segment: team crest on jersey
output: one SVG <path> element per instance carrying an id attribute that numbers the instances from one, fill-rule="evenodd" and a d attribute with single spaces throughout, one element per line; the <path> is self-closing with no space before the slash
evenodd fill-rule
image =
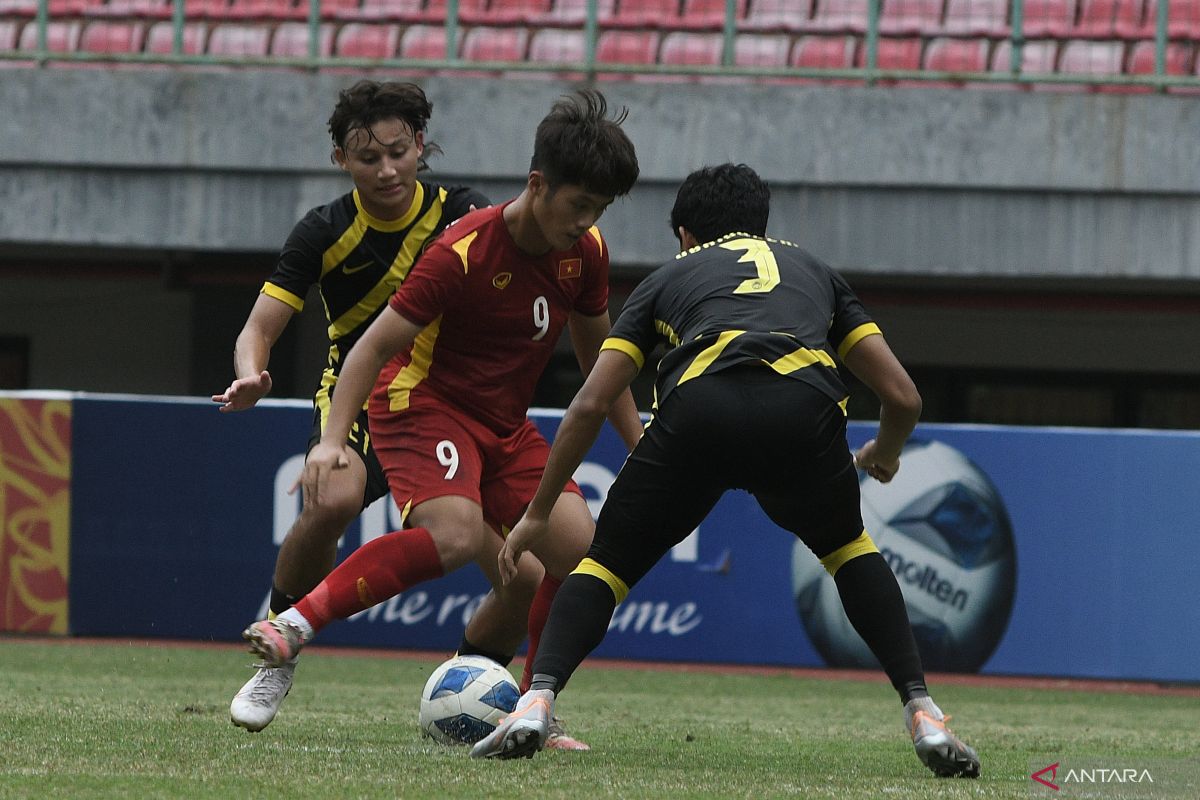
<path id="1" fill-rule="evenodd" d="M 561 280 L 581 277 L 582 267 L 582 259 L 577 258 L 567 259 L 558 261 L 558 278 Z"/>
<path id="2" fill-rule="evenodd" d="M 501 272 L 494 277 L 492 282 L 494 287 L 498 289 L 504 289 L 510 282 L 512 278 L 512 272 Z"/>

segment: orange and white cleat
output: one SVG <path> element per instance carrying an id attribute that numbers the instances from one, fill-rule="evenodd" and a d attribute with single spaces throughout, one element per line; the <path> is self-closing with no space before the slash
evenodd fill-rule
<path id="1" fill-rule="evenodd" d="M 532 690 L 522 695 L 513 711 L 487 736 L 474 745 L 470 753 L 472 758 L 531 758 L 546 745 L 553 716 L 554 693 L 550 690 Z"/>
<path id="2" fill-rule="evenodd" d="M 906 724 L 918 757 L 930 770 L 940 777 L 959 777 L 978 778 L 980 774 L 980 762 L 975 750 L 960 740 L 945 724 L 949 719 L 928 696 L 912 700 L 905 706 Z"/>

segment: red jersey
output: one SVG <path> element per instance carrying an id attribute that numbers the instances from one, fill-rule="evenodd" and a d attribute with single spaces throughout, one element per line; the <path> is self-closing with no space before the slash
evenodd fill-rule
<path id="1" fill-rule="evenodd" d="M 503 219 L 504 204 L 469 213 L 432 243 L 390 300 L 391 307 L 409 321 L 426 327 L 408 350 L 393 357 L 381 372 L 372 400 L 372 413 L 395 412 L 426 403 L 447 404 L 463 411 L 499 435 L 511 434 L 525 419 L 538 382 L 572 310 L 592 317 L 608 311 L 608 252 L 598 229 L 593 227 L 570 249 L 533 257 L 518 248 Z"/>

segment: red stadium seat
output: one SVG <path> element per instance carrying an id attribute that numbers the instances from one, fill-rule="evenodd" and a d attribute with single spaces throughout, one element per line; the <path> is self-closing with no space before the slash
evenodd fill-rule
<path id="1" fill-rule="evenodd" d="M 1077 11 L 1077 0 L 1024 0 L 1022 19 L 1022 29 L 1025 37 L 1042 38 L 1067 38 L 1072 35 Z"/>
<path id="2" fill-rule="evenodd" d="M 741 30 L 758 31 L 799 32 L 808 28 L 813 11 L 814 0 L 755 0 L 750 6 L 745 19 L 741 26 Z"/>
<path id="3" fill-rule="evenodd" d="M 486 22 L 487 0 L 458 0 L 458 18 L 460 22 L 471 23 Z M 447 0 L 428 0 L 424 13 L 424 18 L 428 21 L 444 22 L 446 18 L 447 12 Z"/>
<path id="4" fill-rule="evenodd" d="M 943 0 L 883 0 L 880 21 L 880 32 L 885 35 L 905 36 L 916 35 L 933 35 L 939 32 L 942 24 Z"/>
<path id="5" fill-rule="evenodd" d="M 1051 40 L 1027 41 L 1022 49 L 1021 74 L 1046 74 L 1054 72 L 1058 42 Z M 992 72 L 1011 72 L 1012 43 L 1008 40 L 998 42 L 992 55 L 991 68 Z"/>
<path id="6" fill-rule="evenodd" d="M 35 16 L 37 11 L 38 5 L 37 0 L 0 0 L 0 16 L 7 18 L 31 18 Z"/>
<path id="7" fill-rule="evenodd" d="M 1151 41 L 1142 41 L 1134 43 L 1131 47 L 1126 73 L 1136 75 L 1150 75 L 1155 74 L 1155 43 Z M 1164 68 L 1167 75 L 1189 75 L 1188 67 L 1192 54 L 1192 48 L 1188 44 L 1178 43 L 1168 43 L 1166 51 Z"/>
<path id="8" fill-rule="evenodd" d="M 552 5 L 552 0 L 491 0 L 480 13 L 477 22 L 492 25 L 503 25 L 522 24 L 548 13 Z"/>
<path id="9" fill-rule="evenodd" d="M 309 27 L 307 22 L 292 21 L 281 23 L 276 29 L 270 43 L 269 54 L 273 56 L 300 58 L 309 57 Z M 334 26 L 328 23 L 319 25 L 317 56 L 328 57 L 333 53 Z"/>
<path id="10" fill-rule="evenodd" d="M 400 43 L 400 54 L 403 59 L 440 60 L 447 58 L 447 50 L 446 29 L 440 26 L 420 25 L 415 25 L 408 28 L 402 35 Z"/>
<path id="11" fill-rule="evenodd" d="M 221 20 L 228 18 L 229 0 L 184 0 L 185 15 L 190 18 L 199 18 Z"/>
<path id="12" fill-rule="evenodd" d="M 349 58 L 391 59 L 397 57 L 400 40 L 400 27 L 393 24 L 373 24 L 358 22 L 351 22 L 344 25 L 338 32 L 335 41 L 335 51 L 338 56 Z"/>
<path id="13" fill-rule="evenodd" d="M 529 24 L 537 26 L 560 26 L 567 27 L 582 26 L 586 20 L 588 0 L 553 0 L 551 7 L 544 13 L 531 15 L 528 19 Z M 616 0 L 599 0 L 597 7 L 597 20 L 601 23 L 608 23 L 613 19 L 616 8 Z"/>
<path id="14" fill-rule="evenodd" d="M 537 30 L 532 36 L 529 47 L 528 60 L 537 63 L 582 63 L 585 57 L 585 44 L 583 32 L 576 30 L 563 30 L 551 28 Z"/>
<path id="15" fill-rule="evenodd" d="M 657 62 L 657 54 L 661 34 L 651 31 L 635 31 L 613 30 L 601 32 L 597 42 L 596 55 L 597 62 L 611 64 L 653 64 Z"/>
<path id="16" fill-rule="evenodd" d="M 462 48 L 462 59 L 471 61 L 524 62 L 530 33 L 524 28 L 506 28 L 474 27 L 464 37 Z"/>
<path id="17" fill-rule="evenodd" d="M 60 20 L 50 20 L 46 28 L 46 44 L 48 52 L 73 52 L 77 50 L 82 31 L 82 23 L 77 20 L 66 21 Z M 33 24 L 26 24 L 21 31 L 18 45 L 18 49 L 22 51 L 35 51 L 38 47 L 38 26 Z"/>
<path id="18" fill-rule="evenodd" d="M 923 41 L 920 37 L 902 38 L 891 38 L 881 37 L 878 42 L 876 68 L 881 69 L 910 70 L 919 70 L 921 65 Z M 858 51 L 856 59 L 856 66 L 865 67 L 867 59 L 867 54 L 865 46 Z"/>
<path id="19" fill-rule="evenodd" d="M 102 5 L 90 6 L 84 12 L 86 16 L 97 17 L 112 17 L 146 19 L 169 19 L 172 15 L 172 7 L 169 0 L 110 0 Z"/>
<path id="20" fill-rule="evenodd" d="M 697 66 L 712 66 L 721 64 L 723 41 L 723 36 L 719 34 L 696 33 L 680 31 L 669 32 L 663 39 L 659 59 L 661 64 Z"/>
<path id="21" fill-rule="evenodd" d="M 1008 0 L 948 0 L 943 27 L 944 31 L 952 34 L 998 38 L 1007 37 L 1010 32 L 1008 21 Z"/>
<path id="22" fill-rule="evenodd" d="M 1143 0 L 1081 0 L 1079 19 L 1072 35 L 1096 38 L 1107 38 L 1115 36 L 1131 36 L 1137 39 L 1137 33 L 1141 28 L 1143 13 Z"/>
<path id="23" fill-rule="evenodd" d="M 424 0 L 363 0 L 362 6 L 352 6 L 340 9 L 335 12 L 335 16 L 340 19 L 368 21 L 376 20 L 389 21 L 415 22 L 425 19 Z"/>
<path id="24" fill-rule="evenodd" d="M 739 33 L 735 41 L 734 65 L 743 67 L 782 68 L 787 66 L 792 40 L 786 35 L 746 33 Z"/>
<path id="25" fill-rule="evenodd" d="M 924 69 L 931 71 L 960 73 L 987 72 L 989 42 L 985 39 L 979 38 L 971 39 L 935 38 L 929 42 L 925 52 Z"/>
<path id="26" fill-rule="evenodd" d="M 73 16 L 85 13 L 89 7 L 99 6 L 104 0 L 49 0 L 48 5 L 48 11 L 51 18 L 59 18 Z"/>
<path id="27" fill-rule="evenodd" d="M 271 31 L 270 26 L 228 23 L 213 26 L 208 43 L 208 54 L 213 55 L 243 57 L 265 57 L 268 53 Z"/>
<path id="28" fill-rule="evenodd" d="M 144 24 L 121 21 L 97 20 L 89 23 L 80 37 L 79 51 L 95 53 L 141 53 L 145 32 Z"/>
<path id="29" fill-rule="evenodd" d="M 17 48 L 18 38 L 21 22 L 14 19 L 0 19 L 0 51 L 15 51 Z"/>
<path id="30" fill-rule="evenodd" d="M 813 18 L 805 28 L 809 30 L 833 33 L 861 33 L 866 30 L 868 15 L 868 0 L 817 0 L 816 10 Z"/>
<path id="31" fill-rule="evenodd" d="M 1152 0 L 1134 0 L 1117 3 L 1114 24 L 1114 32 L 1118 37 L 1130 39 L 1153 38 L 1156 26 L 1157 4 Z"/>
<path id="32" fill-rule="evenodd" d="M 1168 36 L 1173 39 L 1182 39 L 1195 40 L 1200 39 L 1200 0 L 1168 0 Z M 1158 0 L 1145 0 L 1144 13 L 1140 25 L 1131 19 L 1124 19 L 1118 14 L 1116 25 L 1118 35 L 1128 38 L 1153 38 L 1156 32 L 1158 8 Z"/>
<path id="33" fill-rule="evenodd" d="M 307 2 L 300 6 L 291 0 L 230 0 L 230 5 L 224 16 L 228 19 L 235 20 L 270 20 L 305 19 L 308 15 Z"/>
<path id="34" fill-rule="evenodd" d="M 1123 71 L 1124 47 L 1123 42 L 1099 42 L 1076 40 L 1066 42 L 1061 49 L 1058 68 L 1060 73 L 1087 75 L 1120 75 Z"/>
<path id="35" fill-rule="evenodd" d="M 152 24 L 147 32 L 145 52 L 156 54 L 169 54 L 173 52 L 174 42 L 174 27 L 171 21 L 160 21 Z M 182 30 L 181 52 L 187 55 L 198 55 L 205 52 L 205 40 L 208 30 L 208 25 L 203 22 L 186 23 Z"/>
<path id="36" fill-rule="evenodd" d="M 683 28 L 702 30 L 720 30 L 724 28 L 727 10 L 726 0 L 684 0 L 681 23 Z M 747 0 L 735 0 L 735 25 L 739 25 L 746 15 L 748 4 Z"/>
<path id="37" fill-rule="evenodd" d="M 619 0 L 616 13 L 611 24 L 616 27 L 643 28 L 659 28 L 676 29 L 681 27 L 681 0 Z"/>
<path id="38" fill-rule="evenodd" d="M 794 44 L 789 63 L 794 67 L 839 69 L 852 68 L 854 64 L 857 39 L 851 36 L 804 36 Z"/>

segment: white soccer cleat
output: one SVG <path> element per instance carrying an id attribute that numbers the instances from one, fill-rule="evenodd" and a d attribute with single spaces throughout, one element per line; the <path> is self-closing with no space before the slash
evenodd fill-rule
<path id="1" fill-rule="evenodd" d="M 546 744 L 553 714 L 554 693 L 550 690 L 534 690 L 526 693 L 519 700 L 514 711 L 501 722 L 493 732 L 475 744 L 471 752 L 472 758 L 531 758 Z"/>
<path id="2" fill-rule="evenodd" d="M 923 697 L 912 700 L 905 706 L 906 726 L 911 736 L 917 756 L 930 770 L 940 777 L 959 777 L 978 778 L 980 774 L 980 762 L 975 750 L 963 742 L 944 724 L 949 720 L 933 702 L 931 698 Z"/>
<path id="3" fill-rule="evenodd" d="M 277 668 L 260 666 L 253 677 L 245 683 L 233 699 L 230 708 L 231 723 L 252 732 L 259 732 L 272 722 L 293 683 L 296 661 L 293 660 Z"/>

